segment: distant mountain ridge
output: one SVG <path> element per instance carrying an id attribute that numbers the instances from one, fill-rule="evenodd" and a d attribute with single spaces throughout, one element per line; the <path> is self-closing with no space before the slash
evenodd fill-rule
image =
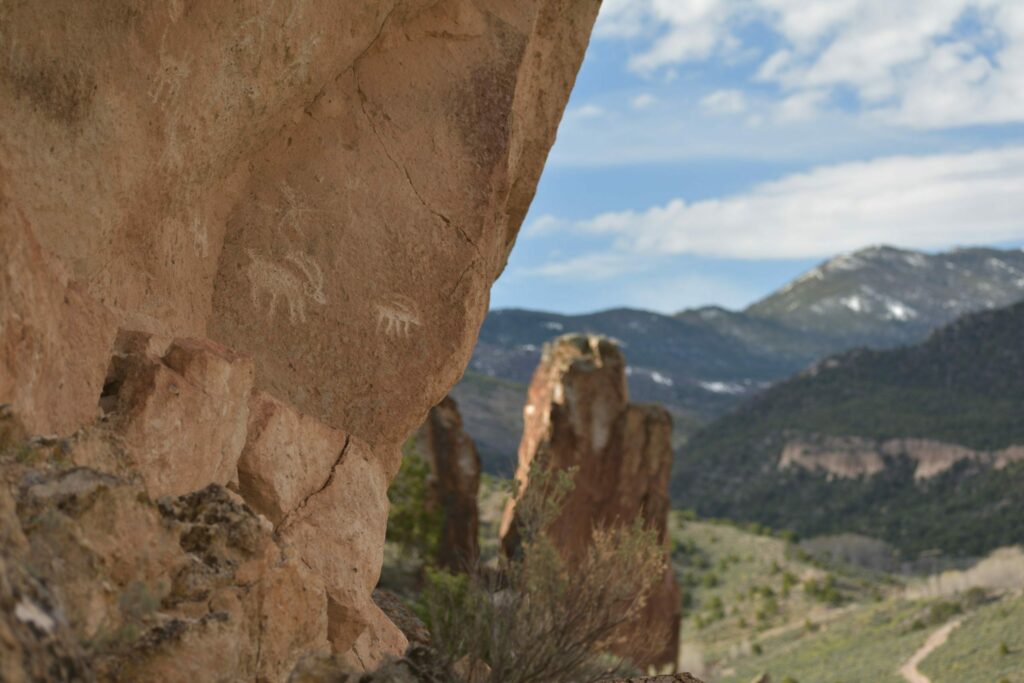
<path id="1" fill-rule="evenodd" d="M 702 515 L 757 522 L 807 535 L 854 532 L 885 540 L 910 555 L 935 548 L 951 554 L 978 555 L 1001 545 L 1024 542 L 1024 302 L 1007 308 L 968 315 L 943 328 L 918 345 L 889 350 L 855 350 L 826 360 L 796 377 L 776 385 L 695 434 L 682 450 L 674 471 L 672 493 L 677 505 L 696 508 Z"/>
<path id="2" fill-rule="evenodd" d="M 1024 297 L 1024 251 L 981 248 L 960 249 L 934 255 L 886 247 L 873 247 L 831 259 L 745 310 L 746 315 L 775 322 L 795 330 L 839 340 L 850 348 L 857 346 L 887 347 L 918 341 L 932 330 L 961 316 L 975 311 L 1006 306 Z"/>
<path id="3" fill-rule="evenodd" d="M 566 315 L 517 309 L 494 310 L 486 318 L 467 374 L 453 392 L 461 406 L 475 405 L 466 416 L 467 429 L 479 443 L 486 471 L 511 473 L 521 428 L 521 410 L 527 384 L 545 342 L 563 332 L 590 332 L 608 335 L 622 342 L 630 367 L 629 387 L 634 400 L 664 403 L 674 415 L 680 440 L 699 424 L 719 417 L 748 397 L 829 355 L 859 346 L 885 348 L 921 341 L 934 329 L 968 312 L 999 307 L 1024 299 L 1024 250 L 962 249 L 935 255 L 886 247 L 873 247 L 828 260 L 742 312 L 713 307 L 686 310 L 672 316 L 631 309 L 613 309 L 586 315 Z"/>

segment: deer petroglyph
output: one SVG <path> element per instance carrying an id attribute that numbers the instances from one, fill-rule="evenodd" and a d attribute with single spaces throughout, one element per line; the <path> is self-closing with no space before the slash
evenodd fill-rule
<path id="1" fill-rule="evenodd" d="M 325 306 L 328 302 L 323 290 L 324 278 L 321 268 L 311 256 L 298 252 L 290 252 L 284 259 L 296 268 L 298 272 L 281 264 L 266 259 L 247 249 L 248 256 L 251 260 L 247 273 L 251 286 L 251 294 L 254 307 L 260 309 L 260 296 L 269 294 L 270 302 L 266 317 L 271 320 L 275 314 L 278 298 L 284 298 L 288 305 L 290 323 L 306 322 L 306 299 Z"/>
<path id="2" fill-rule="evenodd" d="M 378 313 L 377 322 L 378 331 L 382 331 L 389 336 L 409 337 L 412 326 L 422 326 L 421 321 L 417 311 L 415 302 L 407 297 L 400 295 L 395 295 L 386 304 L 377 304 L 376 308 Z"/>

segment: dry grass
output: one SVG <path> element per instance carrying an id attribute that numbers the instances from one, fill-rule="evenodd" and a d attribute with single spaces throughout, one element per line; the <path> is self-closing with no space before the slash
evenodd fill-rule
<path id="1" fill-rule="evenodd" d="M 435 645 L 448 661 L 478 662 L 482 680 L 505 683 L 585 683 L 604 679 L 627 669 L 622 660 L 609 654 L 622 640 L 625 627 L 642 613 L 649 594 L 664 572 L 664 552 L 655 534 L 637 526 L 595 530 L 593 543 L 583 556 L 568 562 L 543 529 L 556 518 L 572 485 L 570 477 L 539 472 L 531 473 L 531 485 L 518 506 L 522 544 L 516 558 L 499 560 L 499 570 L 462 577 L 434 574 L 424 600 Z M 652 643 L 665 642 L 651 633 Z"/>

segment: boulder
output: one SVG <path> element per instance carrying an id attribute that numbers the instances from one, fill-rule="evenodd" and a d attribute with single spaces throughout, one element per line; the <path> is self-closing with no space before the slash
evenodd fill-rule
<path id="1" fill-rule="evenodd" d="M 240 493 L 249 504 L 277 525 L 289 514 L 325 485 L 344 452 L 349 436 L 303 414 L 262 391 L 255 391 L 249 401 L 247 440 L 238 464 Z"/>
<path id="2" fill-rule="evenodd" d="M 83 292 L 69 277 L 62 264 L 39 245 L 24 214 L 6 194 L 2 160 L 0 160 L 0 262 L 0 404 L 9 403 L 29 431 L 35 434 L 66 434 L 95 419 L 98 414 L 98 402 L 115 336 L 114 315 Z"/>
<path id="3" fill-rule="evenodd" d="M 31 433 L 58 436 L 32 452 L 49 479 L 49 467 L 79 468 L 61 487 L 91 482 L 87 498 L 147 554 L 111 547 L 99 520 L 70 518 L 55 500 L 10 484 L 12 493 L 63 534 L 53 547 L 82 553 L 36 591 L 41 612 L 57 625 L 37 655 L 77 660 L 71 640 L 96 630 L 127 628 L 131 636 L 84 668 L 83 680 L 283 680 L 301 642 L 312 662 L 322 655 L 362 671 L 406 649 L 405 638 L 370 599 L 381 565 L 389 482 L 398 470 L 400 445 L 463 373 L 488 305 L 489 288 L 504 266 L 539 179 L 600 5 L 599 0 L 387 0 L 383 2 L 174 0 L 152 4 L 44 0 L 0 6 L 0 335 L 0 399 Z M 206 522 L 171 519 L 149 501 L 181 500 L 211 490 L 223 504 L 196 507 Z M 137 580 L 161 607 L 127 619 L 103 580 L 124 593 Z M 209 536 L 228 557 L 208 555 L 169 542 L 184 523 L 189 544 Z M 5 566 L 17 584 L 26 555 L 4 555 Z M 262 539 L 243 552 L 225 542 L 226 536 Z M 66 630 L 44 597 L 68 606 Z M 35 527 L 25 535 L 33 548 L 51 537 Z M 25 622 L 11 623 L 5 643 L 18 642 Z M 90 562 L 112 573 L 90 576 Z"/>
<path id="4" fill-rule="evenodd" d="M 373 670 L 386 654 L 400 655 L 408 645 L 405 637 L 372 600 L 372 592 L 380 576 L 387 521 L 388 503 L 386 489 L 395 468 L 400 453 L 380 454 L 356 437 L 350 437 L 330 475 L 320 489 L 307 498 L 277 526 L 284 543 L 294 548 L 303 562 L 323 579 L 328 598 L 328 636 L 335 652 L 352 653 L 353 664 L 363 670 Z"/>
<path id="5" fill-rule="evenodd" d="M 536 466 L 562 472 L 576 467 L 574 485 L 560 513 L 547 530 L 567 559 L 587 551 L 594 529 L 633 524 L 638 519 L 667 546 L 669 541 L 667 531 L 669 506 L 668 487 L 673 457 L 671 446 L 672 419 L 662 407 L 628 404 L 624 355 L 613 342 L 600 336 L 571 334 L 562 336 L 547 345 L 529 386 L 517 474 L 521 497 L 528 490 L 530 469 Z M 642 665 L 676 665 L 682 601 L 670 565 L 655 586 L 641 618 L 624 629 L 622 652 Z M 508 554 L 514 553 L 519 540 L 514 499 L 507 507 L 501 525 L 502 545 Z M 664 645 L 652 648 L 652 633 L 664 638 Z"/>
<path id="6" fill-rule="evenodd" d="M 4 7 L 0 43 L 11 47 L 0 58 L 0 170 L 12 215 L 23 217 L 44 249 L 54 254 L 91 298 L 116 312 L 120 326 L 178 337 L 209 337 L 256 361 L 258 386 L 306 413 L 373 443 L 399 443 L 462 375 L 487 308 L 489 287 L 502 269 L 536 187 L 600 4 L 598 0 L 568 3 L 557 0 L 388 0 L 381 3 L 176 1 L 152 6 L 73 4 L 44 0 Z"/>
<path id="7" fill-rule="evenodd" d="M 130 460 L 131 468 L 141 474 L 151 496 L 179 495 L 202 488 L 211 483 L 224 485 L 237 483 L 239 459 L 246 441 L 249 403 L 254 377 L 252 361 L 208 340 L 182 339 L 163 341 L 145 333 L 124 332 L 119 335 L 101 401 L 107 418 L 106 427 L 115 434 Z"/>
<path id="8" fill-rule="evenodd" d="M 218 486 L 153 503 L 141 485 L 84 467 L 56 467 L 32 446 L 20 446 L 21 465 L 0 454 L 0 525 L 9 541 L 0 552 L 0 602 L 11 603 L 0 622 L 4 649 L 17 642 L 19 647 L 4 658 L 4 680 L 132 681 L 137 680 L 184 681 L 211 680 L 283 681 L 304 654 L 329 652 L 325 588 L 320 578 L 273 538 L 271 527 Z"/>
<path id="9" fill-rule="evenodd" d="M 479 556 L 479 516 L 477 502 L 480 480 L 481 462 L 474 443 L 464 430 L 457 405 L 453 399 L 447 397 L 433 408 L 415 436 L 415 444 L 418 451 L 426 460 L 430 468 L 429 481 L 431 501 L 442 512 L 442 526 L 437 559 L 439 565 L 453 571 L 466 571 L 474 566 Z"/>

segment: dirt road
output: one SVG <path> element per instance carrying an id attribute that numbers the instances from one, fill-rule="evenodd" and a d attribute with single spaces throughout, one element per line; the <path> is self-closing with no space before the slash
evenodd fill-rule
<path id="1" fill-rule="evenodd" d="M 922 646 L 900 669 L 900 673 L 908 683 L 931 683 L 930 679 L 918 670 L 917 666 L 935 650 L 945 644 L 951 633 L 960 625 L 961 620 L 957 619 L 947 623 L 931 634 Z"/>

